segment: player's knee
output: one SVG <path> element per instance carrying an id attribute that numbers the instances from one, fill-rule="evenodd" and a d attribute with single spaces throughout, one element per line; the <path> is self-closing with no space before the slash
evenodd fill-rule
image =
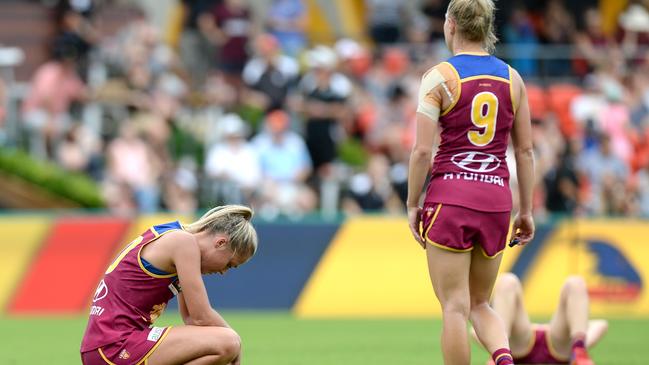
<path id="1" fill-rule="evenodd" d="M 489 308 L 489 303 L 488 299 L 480 298 L 482 299 L 473 299 L 472 297 L 470 309 L 472 313 L 473 312 L 483 310 L 487 308 Z"/>
<path id="2" fill-rule="evenodd" d="M 444 314 L 459 314 L 466 318 L 468 318 L 470 310 L 470 304 L 469 300 L 464 300 L 464 298 L 454 298 L 456 299 L 451 299 L 443 303 L 442 307 Z"/>
<path id="3" fill-rule="evenodd" d="M 564 291 L 575 292 L 579 292 L 586 293 L 587 291 L 587 286 L 585 281 L 582 277 L 578 276 L 570 276 L 565 280 L 564 285 L 563 287 Z"/>
<path id="4" fill-rule="evenodd" d="M 515 274 L 511 273 L 502 273 L 499 277 L 496 283 L 495 288 L 495 292 L 506 292 L 510 293 L 515 292 L 522 291 L 522 286 L 519 278 Z"/>
<path id="5" fill-rule="evenodd" d="M 217 353 L 223 357 L 229 359 L 233 359 L 240 353 L 241 349 L 241 339 L 239 335 L 233 330 L 228 328 L 222 328 L 220 333 L 215 344 L 216 345 Z"/>

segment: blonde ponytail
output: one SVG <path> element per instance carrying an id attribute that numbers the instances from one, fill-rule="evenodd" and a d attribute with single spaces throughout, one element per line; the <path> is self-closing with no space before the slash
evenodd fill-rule
<path id="1" fill-rule="evenodd" d="M 246 258 L 252 257 L 255 253 L 257 248 L 258 240 L 256 232 L 250 221 L 251 221 L 253 214 L 252 208 L 238 205 L 227 205 L 213 208 L 204 214 L 201 218 L 194 222 L 185 226 L 185 230 L 191 233 L 197 233 L 207 231 L 212 234 L 221 233 L 228 235 L 229 239 L 229 244 L 234 253 Z"/>
<path id="2" fill-rule="evenodd" d="M 448 14 L 454 18 L 459 32 L 468 40 L 474 42 L 482 42 L 486 50 L 491 53 L 495 48 L 495 44 L 498 40 L 495 34 L 494 19 L 495 21 L 495 6 L 493 0 L 451 0 L 448 7 Z"/>

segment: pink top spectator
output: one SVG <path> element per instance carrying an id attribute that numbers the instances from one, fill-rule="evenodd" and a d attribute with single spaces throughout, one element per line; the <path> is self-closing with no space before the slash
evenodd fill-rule
<path id="1" fill-rule="evenodd" d="M 73 101 L 82 97 L 85 91 L 85 86 L 74 70 L 57 61 L 51 61 L 44 64 L 38 68 L 33 78 L 31 90 L 23 105 L 23 112 L 27 113 L 36 110 L 43 109 L 53 114 L 62 114 L 68 111 L 70 106 Z"/>

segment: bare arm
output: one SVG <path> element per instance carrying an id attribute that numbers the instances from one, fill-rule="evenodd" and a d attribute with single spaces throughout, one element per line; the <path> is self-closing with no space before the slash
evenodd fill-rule
<path id="1" fill-rule="evenodd" d="M 420 213 L 419 202 L 424 183 L 429 172 L 431 164 L 432 152 L 434 137 L 436 127 L 435 122 L 427 116 L 417 112 L 416 119 L 416 139 L 411 154 L 409 163 L 408 184 L 408 193 L 407 204 L 410 227 L 412 233 L 416 240 L 425 248 L 425 242 L 420 233 Z"/>
<path id="2" fill-rule="evenodd" d="M 514 227 L 513 235 L 519 240 L 521 244 L 525 244 L 533 238 L 534 232 L 534 225 L 532 217 L 532 200 L 534 180 L 534 159 L 532 139 L 532 132 L 530 113 L 525 86 L 520 76 L 516 71 L 512 69 L 513 75 L 512 82 L 514 82 L 514 88 L 518 87 L 518 97 L 516 98 L 518 105 L 516 110 L 514 124 L 512 130 L 512 140 L 514 145 L 519 189 L 519 211 L 514 221 Z"/>
<path id="3" fill-rule="evenodd" d="M 174 235 L 174 244 L 171 251 L 171 257 L 180 281 L 182 292 L 178 299 L 181 313 L 183 320 L 186 324 L 201 326 L 207 326 L 230 327 L 228 324 L 210 305 L 206 289 L 203 282 L 200 267 L 201 258 L 199 248 L 197 243 L 192 235 L 184 232 L 170 233 Z"/>
<path id="4" fill-rule="evenodd" d="M 439 86 L 444 84 L 445 79 L 436 67 L 428 71 L 422 78 L 419 92 L 416 119 L 416 133 L 415 142 L 410 157 L 408 179 L 408 192 L 407 203 L 409 226 L 413 236 L 421 246 L 425 249 L 425 240 L 421 235 L 420 229 L 421 217 L 421 210 L 419 202 L 424 183 L 430 169 L 434 139 L 442 102 L 442 98 Z"/>

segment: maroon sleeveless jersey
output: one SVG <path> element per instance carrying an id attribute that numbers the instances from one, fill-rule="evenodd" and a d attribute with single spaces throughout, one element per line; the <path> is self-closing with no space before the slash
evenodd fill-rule
<path id="1" fill-rule="evenodd" d="M 459 80 L 459 94 L 450 106 L 440 115 L 441 141 L 435 157 L 425 201 L 429 203 L 441 203 L 461 206 L 480 211 L 491 212 L 501 212 L 510 211 L 512 207 L 511 192 L 509 188 L 509 175 L 506 159 L 506 153 L 510 132 L 514 119 L 514 109 L 512 99 L 512 88 L 511 69 L 507 64 L 493 56 L 459 54 L 446 61 L 456 73 Z"/>
<path id="2" fill-rule="evenodd" d="M 122 250 L 116 259 L 109 267 L 96 290 L 92 302 L 88 324 L 82 341 L 81 348 L 82 353 L 126 339 L 132 332 L 146 330 L 159 317 L 166 307 L 168 301 L 178 293 L 178 283 L 176 274 L 165 273 L 151 266 L 139 256 L 143 247 L 169 232 L 183 229 L 179 221 L 151 227 Z"/>

